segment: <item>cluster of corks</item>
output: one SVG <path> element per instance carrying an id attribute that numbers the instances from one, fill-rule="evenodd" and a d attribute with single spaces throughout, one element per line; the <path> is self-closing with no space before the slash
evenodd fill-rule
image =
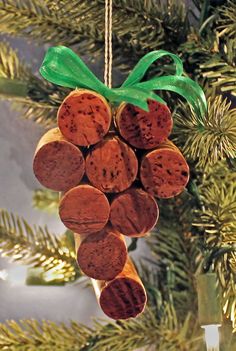
<path id="1" fill-rule="evenodd" d="M 35 153 L 33 165 L 35 175 L 41 184 L 48 188 L 63 193 L 59 205 L 59 215 L 65 226 L 74 232 L 78 264 L 83 272 L 92 279 L 96 294 L 101 307 L 105 314 L 114 319 L 125 319 L 137 316 L 143 311 L 146 303 L 146 292 L 133 264 L 128 256 L 124 236 L 133 237 L 141 237 L 147 235 L 157 222 L 159 214 L 158 206 L 155 198 L 170 198 L 182 192 L 188 182 L 189 168 L 183 156 L 176 146 L 168 138 L 172 129 L 172 118 L 168 107 L 155 101 L 148 101 L 149 113 L 130 104 L 121 103 L 114 118 L 109 104 L 101 95 L 88 90 L 80 89 L 72 92 L 63 102 L 58 111 L 58 127 L 47 132 L 40 140 Z"/>

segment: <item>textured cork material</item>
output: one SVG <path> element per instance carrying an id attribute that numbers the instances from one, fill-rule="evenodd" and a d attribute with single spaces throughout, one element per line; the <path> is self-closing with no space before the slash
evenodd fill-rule
<path id="1" fill-rule="evenodd" d="M 96 143 L 103 139 L 104 136 L 108 133 L 111 121 L 111 109 L 105 98 L 94 92 L 82 89 L 80 90 L 76 90 L 70 93 L 65 99 L 58 110 L 57 119 L 59 128 L 68 141 L 81 146 L 88 146 Z"/>
<path id="2" fill-rule="evenodd" d="M 140 172 L 140 177 L 143 185 L 146 191 L 152 195 L 161 198 L 170 198 L 179 194 L 183 191 L 188 182 L 189 178 L 189 168 L 187 163 L 185 159 L 178 148 L 170 141 L 166 141 L 165 143 L 154 150 L 146 154 L 143 158 L 141 163 Z"/>
<path id="3" fill-rule="evenodd" d="M 111 136 L 94 146 L 89 153 L 86 159 L 86 173 L 92 185 L 104 192 L 120 192 L 131 186 L 137 176 L 138 168 L 138 162 L 134 152 L 131 148 L 117 137 L 113 137 Z"/>
<path id="4" fill-rule="evenodd" d="M 97 232 L 104 228 L 109 218 L 110 210 L 110 206 L 108 201 L 105 195 L 99 190 L 89 185 L 80 185 L 66 192 L 60 201 L 59 208 L 59 214 L 62 221 L 66 227 L 75 232 L 82 234 L 89 234 Z"/>
<path id="5" fill-rule="evenodd" d="M 77 260 L 78 264 L 83 272 L 88 276 L 95 279 L 102 280 L 109 280 L 113 279 L 123 270 L 127 257 L 127 250 L 125 242 L 123 236 L 116 231 L 110 226 L 108 225 L 101 231 L 88 236 L 83 236 L 75 233 L 76 248 L 77 256 Z"/>
<path id="6" fill-rule="evenodd" d="M 149 113 L 137 107 L 130 104 L 121 104 L 117 112 L 116 119 L 116 123 L 119 131 L 122 137 L 131 145 L 137 148 L 144 149 L 150 149 L 154 148 L 167 139 L 172 129 L 173 123 L 170 111 L 166 105 L 157 102 L 153 100 L 149 100 L 148 103 L 149 109 Z"/>
<path id="7" fill-rule="evenodd" d="M 147 235 L 150 230 L 154 227 L 158 219 L 159 215 L 159 211 L 158 206 L 154 198 L 144 190 L 136 188 L 131 188 L 120 194 L 115 197 L 111 204 L 110 220 L 114 228 L 118 231 L 124 235 L 132 237 L 141 237 Z"/>
<path id="8" fill-rule="evenodd" d="M 37 146 L 33 162 L 33 168 L 35 176 L 42 185 L 55 191 L 66 191 L 79 184 L 84 174 L 85 164 L 83 156 L 79 148 L 66 140 L 63 136 L 58 128 L 55 128 L 48 131 L 40 140 Z"/>

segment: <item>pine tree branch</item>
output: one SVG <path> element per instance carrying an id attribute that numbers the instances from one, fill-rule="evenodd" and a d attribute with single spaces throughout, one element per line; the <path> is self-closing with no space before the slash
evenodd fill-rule
<path id="1" fill-rule="evenodd" d="M 196 216 L 193 225 L 199 228 L 200 235 L 204 235 L 205 240 L 206 252 L 211 258 L 209 265 L 213 266 L 218 275 L 223 291 L 223 310 L 227 318 L 231 319 L 234 330 L 236 327 L 236 265 L 236 172 L 230 172 L 225 163 L 220 163 L 208 170 L 203 179 L 203 183 L 199 186 L 200 194 L 203 204 L 202 210 L 196 210 Z"/>
<path id="2" fill-rule="evenodd" d="M 185 192 L 179 198 L 171 200 L 165 200 L 165 204 L 159 201 L 160 212 L 161 216 L 159 220 L 157 228 L 153 231 L 151 236 L 147 238 L 147 242 L 155 259 L 151 261 L 157 269 L 157 274 L 159 278 L 157 287 L 167 299 L 166 295 L 172 294 L 175 307 L 179 318 L 183 318 L 189 310 L 196 312 L 196 301 L 194 301 L 195 289 L 194 275 L 197 269 L 197 257 L 199 254 L 199 250 L 197 246 L 197 242 L 192 240 L 190 232 L 192 224 L 193 213 L 192 212 L 196 205 L 194 199 Z"/>
<path id="3" fill-rule="evenodd" d="M 75 254 L 74 250 L 67 246 L 69 242 L 67 236 L 61 236 L 60 239 L 53 234 L 49 233 L 48 229 L 37 226 L 33 228 L 23 219 L 8 213 L 7 211 L 1 210 L 0 213 L 0 247 L 1 255 L 4 256 L 11 257 L 12 260 L 22 264 L 28 264 L 34 267 L 41 267 L 46 272 L 53 272 L 58 275 L 58 279 L 65 282 L 72 281 L 79 277 L 80 275 L 75 259 Z"/>
<path id="4" fill-rule="evenodd" d="M 202 64 L 200 66 L 202 76 L 207 79 L 208 84 L 213 87 L 218 88 L 222 92 L 229 92 L 236 96 L 236 82 L 235 84 L 236 78 L 236 42 L 235 38 L 226 40 L 226 42 L 222 46 L 221 50 L 219 54 L 213 55 L 209 60 Z"/>
<path id="5" fill-rule="evenodd" d="M 143 315 L 135 319 L 127 321 L 105 324 L 96 321 L 92 329 L 72 321 L 68 327 L 63 324 L 58 324 L 48 321 L 40 323 L 34 320 L 23 320 L 18 323 L 14 321 L 9 321 L 4 324 L 0 324 L 0 346 L 10 351 L 36 350 L 47 351 L 56 349 L 62 351 L 108 351 L 112 350 L 121 351 L 131 351 L 144 346 L 146 350 L 150 350 L 151 347 L 155 347 L 155 350 L 164 351 L 170 351 L 174 350 L 185 351 L 195 351 L 199 350 L 199 339 L 196 334 L 195 330 L 190 328 L 191 322 L 188 315 L 183 325 L 179 324 L 173 315 L 173 312 L 167 304 L 166 308 L 165 318 L 159 323 L 156 319 L 155 313 L 147 309 Z"/>
<path id="6" fill-rule="evenodd" d="M 24 117 L 47 126 L 53 126 L 56 121 L 56 114 L 59 106 L 64 97 L 68 93 L 68 89 L 61 88 L 49 83 L 45 80 L 42 80 L 33 75 L 29 67 L 25 63 L 20 61 L 16 51 L 11 48 L 6 42 L 0 42 L 0 98 L 9 100 L 13 102 L 15 107 L 21 110 Z"/>
<path id="7" fill-rule="evenodd" d="M 58 212 L 59 198 L 58 192 L 56 192 L 46 189 L 37 189 L 39 190 L 35 190 L 33 196 L 33 207 L 40 210 L 50 213 L 56 213 Z"/>
<path id="8" fill-rule="evenodd" d="M 231 109 L 231 103 L 228 103 L 226 99 L 224 101 L 222 96 L 213 96 L 208 99 L 208 114 L 200 121 L 194 113 L 186 105 L 182 104 L 175 115 L 175 119 L 174 140 L 182 149 L 185 156 L 197 162 L 199 166 L 204 167 L 207 165 L 212 165 L 219 160 L 229 158 L 235 158 L 236 142 L 236 109 Z"/>
<path id="9" fill-rule="evenodd" d="M 0 324 L 0 345 L 3 350 L 16 351 L 30 350 L 31 351 L 47 351 L 51 350 L 72 351 L 70 350 L 80 351 L 86 342 L 88 337 L 92 333 L 91 329 L 75 322 L 71 322 L 69 326 L 63 324 L 59 324 L 49 321 L 38 322 L 35 320 L 21 320 L 20 323 L 13 321 L 9 321 L 4 324 Z"/>
<path id="10" fill-rule="evenodd" d="M 2 31 L 17 36 L 21 35 L 39 40 L 42 42 L 49 42 L 57 45 L 61 44 L 69 46 L 76 46 L 81 54 L 89 54 L 96 57 L 103 52 L 104 42 L 104 0 L 91 0 L 87 1 L 67 0 L 42 1 L 36 0 L 29 1 L 23 0 L 16 2 L 12 0 L 2 0 L 0 3 L 0 15 L 2 19 L 0 23 L 0 27 Z M 176 48 L 185 40 L 188 27 L 187 13 L 183 3 L 170 0 L 166 2 L 149 0 L 145 2 L 141 0 L 115 0 L 113 3 L 113 36 L 114 64 L 118 65 L 122 69 L 130 69 L 144 53 L 151 50 L 161 48 L 166 42 L 166 48 L 170 45 L 173 51 L 173 42 Z M 170 40 L 171 36 L 176 40 Z"/>
<path id="11" fill-rule="evenodd" d="M 220 37 L 235 38 L 236 34 L 236 5 L 235 1 L 229 0 L 227 0 L 227 4 L 226 4 L 219 9 L 219 16 L 218 25 L 217 29 Z"/>

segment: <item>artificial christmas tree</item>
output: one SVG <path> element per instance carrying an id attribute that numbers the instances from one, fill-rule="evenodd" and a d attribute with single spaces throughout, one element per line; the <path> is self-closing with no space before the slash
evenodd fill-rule
<path id="1" fill-rule="evenodd" d="M 189 165 L 190 178 L 186 191 L 172 199 L 166 199 L 170 188 L 164 187 L 163 198 L 158 201 L 160 215 L 157 226 L 147 238 L 138 240 L 145 240 L 154 256 L 143 262 L 135 261 L 148 295 L 148 307 L 143 315 L 134 320 L 101 325 L 97 322 L 92 329 L 76 324 L 66 327 L 47 322 L 41 325 L 35 321 L 24 321 L 21 327 L 12 321 L 0 327 L 0 345 L 6 349 L 38 349 L 85 350 L 109 350 L 128 351 L 143 347 L 159 350 L 200 350 L 205 349 L 199 338 L 200 329 L 197 323 L 197 296 L 195 278 L 197 272 L 216 272 L 222 291 L 222 310 L 224 318 L 222 329 L 222 349 L 233 351 L 235 347 L 235 336 L 228 338 L 224 335 L 232 335 L 236 325 L 235 292 L 236 281 L 235 236 L 236 213 L 235 208 L 236 190 L 235 153 L 236 148 L 235 69 L 235 31 L 236 1 L 194 1 L 187 4 L 178 0 L 120 1 L 113 0 L 113 65 L 117 70 L 117 83 L 130 71 L 143 55 L 153 50 L 166 50 L 179 55 L 183 62 L 185 74 L 203 86 L 208 102 L 208 112 L 202 115 L 196 105 L 194 110 L 175 95 L 164 92 L 159 94 L 167 103 L 173 119 L 173 132 L 169 137 L 176 147 L 166 149 L 182 158 L 182 153 Z M 88 56 L 93 63 L 104 54 L 104 0 L 78 1 L 40 1 L 0 1 L 1 29 L 3 33 L 25 37 L 43 44 L 70 46 L 77 54 Z M 5 211 L 1 211 L 0 234 L 0 245 L 3 253 L 25 263 L 42 266 L 45 271 L 55 268 L 60 281 L 68 282 L 81 278 L 81 272 L 77 266 L 74 248 L 69 239 L 72 235 L 68 232 L 59 239 L 38 226 L 33 231 L 28 224 Z M 15 51 L 7 43 L 1 43 L 0 62 L 0 94 L 3 99 L 10 99 L 24 109 L 23 116 L 50 128 L 55 127 L 57 110 L 71 90 L 45 81 L 33 75 L 28 67 L 19 60 Z M 133 130 L 126 130 L 131 117 L 122 106 L 115 121 L 122 137 L 131 144 L 141 142 L 139 138 L 133 137 Z M 173 74 L 174 67 L 168 57 L 164 57 L 146 73 L 148 79 Z M 58 207 L 58 197 L 48 190 L 34 193 L 34 204 L 40 208 Z M 183 189 L 188 179 L 188 166 L 184 163 L 180 166 L 184 181 L 177 185 L 173 175 L 169 180 Z M 138 224 L 138 230 L 142 235 L 143 227 L 153 226 L 145 222 Z M 145 158 L 152 153 L 143 140 L 141 147 L 147 151 Z M 127 226 L 127 235 L 132 235 L 132 227 Z M 232 329 L 226 333 L 230 321 Z M 151 185 L 148 180 L 145 188 Z M 121 230 L 118 223 L 117 230 Z"/>

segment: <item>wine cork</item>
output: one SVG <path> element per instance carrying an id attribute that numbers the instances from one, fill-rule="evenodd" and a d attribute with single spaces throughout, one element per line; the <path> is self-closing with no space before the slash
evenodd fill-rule
<path id="1" fill-rule="evenodd" d="M 36 177 L 41 184 L 47 188 L 57 191 L 66 191 L 79 184 L 83 176 L 85 168 L 85 164 L 83 156 L 79 148 L 66 140 L 63 136 L 58 128 L 55 128 L 48 131 L 47 133 L 43 135 L 38 144 L 35 153 L 33 163 L 33 170 Z"/>
<path id="2" fill-rule="evenodd" d="M 147 112 L 136 106 L 129 104 L 122 103 L 118 109 L 116 117 L 116 122 L 119 132 L 124 139 L 131 145 L 137 148 L 144 149 L 151 149 L 157 147 L 161 143 L 167 139 L 171 132 L 173 126 L 173 122 L 170 110 L 167 106 L 156 101 L 152 100 L 148 100 L 149 111 Z"/>
<path id="3" fill-rule="evenodd" d="M 158 206 L 154 198 L 144 190 L 136 188 L 131 188 L 116 196 L 113 200 L 111 204 L 110 219 L 111 223 L 116 230 L 124 235 L 132 237 L 140 237 L 144 236 L 154 227 L 157 222 L 159 215 L 159 211 Z"/>
<path id="4" fill-rule="evenodd" d="M 76 249 L 77 255 L 77 261 L 79 266 L 84 273 L 88 276 L 95 279 L 102 280 L 109 280 L 113 279 L 123 270 L 127 257 L 127 250 L 125 242 L 123 236 L 113 229 L 111 226 L 108 225 L 101 231 L 88 236 L 84 235 L 75 234 Z"/>
<path id="5" fill-rule="evenodd" d="M 161 198 L 170 198 L 175 196 L 181 193 L 184 189 L 188 182 L 189 178 L 189 168 L 187 163 L 180 151 L 172 142 L 168 140 L 164 143 L 154 150 L 146 154 L 143 158 L 141 163 L 140 172 L 140 177 L 143 185 L 146 191 L 152 195 Z"/>
<path id="6" fill-rule="evenodd" d="M 104 313 L 109 317 L 116 320 L 133 318 L 142 313 L 145 307 L 147 300 L 145 289 L 140 279 L 132 262 L 128 256 L 128 258 L 125 265 L 123 270 L 117 277 L 112 280 L 108 281 L 102 281 L 92 280 L 96 296 L 101 307 Z"/>
<path id="7" fill-rule="evenodd" d="M 92 184 L 103 192 L 120 192 L 131 186 L 136 177 L 138 169 L 138 162 L 134 152 L 131 148 L 117 137 L 109 137 L 99 143 L 91 149 L 86 159 L 86 174 Z"/>
<path id="8" fill-rule="evenodd" d="M 105 98 L 98 94 L 90 90 L 80 89 L 71 92 L 65 99 L 59 108 L 57 117 L 58 121 L 58 125 L 62 133 L 66 139 L 74 144 L 82 146 L 88 146 L 99 142 L 106 135 L 109 130 L 112 115 L 110 107 Z"/>
<path id="9" fill-rule="evenodd" d="M 109 218 L 110 210 L 110 206 L 108 201 L 105 195 L 99 190 L 89 185 L 80 185 L 73 188 L 66 192 L 62 198 L 59 204 L 59 215 L 62 221 L 66 227 L 75 232 L 82 234 L 91 234 L 102 230 L 105 226 Z"/>

